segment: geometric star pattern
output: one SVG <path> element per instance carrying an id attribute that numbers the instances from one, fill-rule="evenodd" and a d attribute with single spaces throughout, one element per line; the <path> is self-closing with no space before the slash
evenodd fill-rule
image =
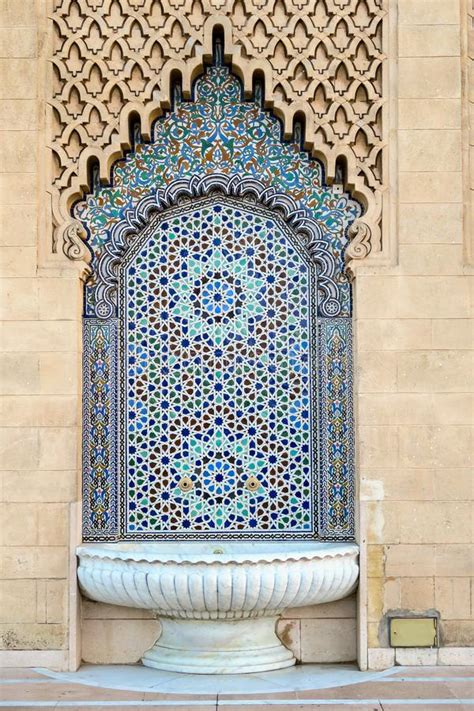
<path id="1" fill-rule="evenodd" d="M 225 198 L 215 198 L 163 221 L 127 261 L 123 274 L 127 392 L 126 413 L 127 528 L 129 532 L 177 532 L 310 533 L 314 528 L 313 499 L 316 469 L 312 464 L 310 319 L 314 269 L 287 228 L 265 213 L 226 203 Z"/>

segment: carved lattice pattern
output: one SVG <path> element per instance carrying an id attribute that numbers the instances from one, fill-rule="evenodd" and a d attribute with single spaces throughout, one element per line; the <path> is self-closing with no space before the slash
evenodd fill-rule
<path id="1" fill-rule="evenodd" d="M 331 156 L 329 172 L 334 172 L 334 158 L 342 153 L 348 158 L 351 182 L 357 178 L 372 191 L 378 192 L 382 185 L 382 89 L 384 0 L 66 0 L 56 0 L 52 14 L 53 42 L 51 113 L 51 146 L 53 158 L 53 208 L 58 225 L 65 219 L 64 208 L 60 208 L 59 193 L 69 190 L 81 171 L 80 155 L 97 155 L 115 145 L 114 158 L 124 149 L 121 116 L 135 107 L 139 116 L 156 117 L 170 104 L 170 78 L 174 71 L 181 71 L 185 98 L 190 92 L 193 80 L 210 57 L 213 27 L 218 24 L 224 28 L 226 57 L 243 80 L 247 95 L 251 91 L 253 74 L 258 71 L 265 78 L 266 102 L 282 118 L 287 136 L 291 134 L 295 117 L 305 116 L 305 143 L 323 157 Z M 73 197 L 86 186 L 80 178 Z M 142 121 L 142 132 L 147 133 L 146 121 Z M 102 164 L 101 177 L 106 180 Z"/>

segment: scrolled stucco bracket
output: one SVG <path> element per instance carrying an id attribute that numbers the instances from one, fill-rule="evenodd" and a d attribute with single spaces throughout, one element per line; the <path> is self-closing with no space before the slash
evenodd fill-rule
<path id="1" fill-rule="evenodd" d="M 78 220 L 72 220 L 63 228 L 63 252 L 68 259 L 75 261 L 83 260 L 89 263 L 91 255 L 85 243 L 86 236 L 84 228 Z"/>
<path id="2" fill-rule="evenodd" d="M 81 262 L 82 271 L 81 278 L 84 282 L 90 280 L 92 273 L 91 263 L 93 254 L 86 242 L 86 233 L 83 227 L 79 221 L 75 219 L 71 219 L 66 222 L 62 231 L 62 249 L 65 256 L 70 260 L 77 263 Z"/>
<path id="3" fill-rule="evenodd" d="M 355 265 L 367 257 L 370 253 L 372 249 L 372 231 L 369 225 L 363 219 L 358 219 L 348 228 L 348 234 L 350 241 L 345 251 L 344 256 L 345 265 L 344 272 L 350 281 L 354 280 L 355 275 Z"/>

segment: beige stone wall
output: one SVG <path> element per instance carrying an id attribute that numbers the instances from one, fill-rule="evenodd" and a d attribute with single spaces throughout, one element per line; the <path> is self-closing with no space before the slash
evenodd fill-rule
<path id="1" fill-rule="evenodd" d="M 48 664 L 66 666 L 68 653 L 68 616 L 70 503 L 77 498 L 79 358 L 80 281 L 58 271 L 42 272 L 37 265 L 38 240 L 39 174 L 37 158 L 39 138 L 38 121 L 42 105 L 38 96 L 38 43 L 36 8 L 34 0 L 4 0 L 1 4 L 0 27 L 0 206 L 1 237 L 0 268 L 1 353 L 0 514 L 0 664 Z M 41 650 L 33 656 L 26 650 Z"/>
<path id="2" fill-rule="evenodd" d="M 467 658 L 463 648 L 473 644 L 471 504 L 472 496 L 472 335 L 471 312 L 472 274 L 462 261 L 468 226 L 462 215 L 467 172 L 463 178 L 463 105 L 461 74 L 461 3 L 456 0 L 399 0 L 399 61 L 391 57 L 393 89 L 398 96 L 398 113 L 392 109 L 390 151 L 392 167 L 398 163 L 398 182 L 391 185 L 392 200 L 398 196 L 398 227 L 390 237 L 397 246 L 397 263 L 390 267 L 359 267 L 355 284 L 356 328 L 356 396 L 358 467 L 360 472 L 362 561 L 367 553 L 362 572 L 358 624 L 355 600 L 289 613 L 280 624 L 280 634 L 304 661 L 347 661 L 355 658 L 357 623 L 361 665 L 369 648 L 368 662 L 372 667 L 388 665 L 396 658 L 387 647 L 386 615 L 392 611 L 440 612 L 441 653 L 398 653 L 398 662 L 464 662 Z M 0 6 L 0 81 L 1 355 L 2 384 L 0 470 L 0 663 L 75 666 L 78 646 L 73 549 L 77 538 L 76 507 L 79 489 L 80 401 L 80 280 L 69 264 L 48 267 L 38 256 L 50 247 L 43 229 L 44 203 L 42 161 L 45 139 L 41 115 L 44 110 L 43 65 L 38 63 L 37 19 L 34 0 L 3 0 Z M 157 633 L 159 624 L 144 613 L 85 602 L 82 617 L 82 656 L 89 661 L 135 661 Z"/>
<path id="3" fill-rule="evenodd" d="M 460 647 L 474 644 L 474 629 L 471 580 L 473 561 L 472 536 L 472 510 L 473 334 L 471 318 L 472 273 L 463 263 L 463 226 L 463 209 L 460 3 L 456 0 L 399 0 L 398 133 L 398 265 L 387 270 L 358 272 L 355 288 L 357 356 L 359 466 L 368 551 L 368 648 L 387 647 L 386 613 L 397 610 L 423 613 L 436 610 L 440 613 L 440 643 L 447 647 Z M 375 665 L 393 660 L 393 654 L 372 653 L 368 660 Z M 415 658 L 417 653 L 400 651 L 398 661 Z M 436 655 L 423 652 L 418 659 L 436 659 Z M 439 660 L 456 659 L 447 652 Z"/>
<path id="4" fill-rule="evenodd" d="M 463 156 L 464 190 L 465 259 L 468 264 L 474 264 L 474 4 L 468 0 L 463 0 L 462 10 L 463 14 L 461 19 L 462 45 L 463 119 Z"/>

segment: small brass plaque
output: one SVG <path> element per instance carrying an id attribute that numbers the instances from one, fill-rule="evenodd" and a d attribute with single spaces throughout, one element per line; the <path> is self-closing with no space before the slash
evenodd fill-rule
<path id="1" fill-rule="evenodd" d="M 436 645 L 437 622 L 436 618 L 392 618 L 390 621 L 390 645 L 393 647 L 432 647 Z"/>

